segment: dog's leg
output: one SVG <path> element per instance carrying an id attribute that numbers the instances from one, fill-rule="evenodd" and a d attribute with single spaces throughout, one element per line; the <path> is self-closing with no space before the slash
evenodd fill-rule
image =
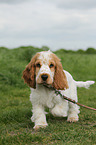
<path id="1" fill-rule="evenodd" d="M 36 122 L 35 123 L 34 129 L 37 130 L 37 129 L 46 127 L 48 125 L 46 121 L 46 117 L 44 109 L 45 108 L 41 105 L 37 105 L 33 106 L 33 108 L 32 113 L 33 111 L 33 116 L 31 118 L 32 122 Z"/>
<path id="2" fill-rule="evenodd" d="M 68 105 L 69 103 L 69 108 L 67 121 L 71 122 L 75 122 L 79 120 L 79 118 L 78 114 L 80 113 L 79 108 L 81 108 L 77 105 L 73 103 L 69 102 Z M 71 81 L 71 83 L 69 91 L 70 92 L 69 95 L 70 93 L 69 97 L 77 102 L 78 101 L 77 94 L 77 87 L 74 81 Z"/>
<path id="3" fill-rule="evenodd" d="M 58 104 L 56 104 L 54 108 L 50 110 L 53 116 L 62 117 L 66 117 L 67 116 L 68 108 L 68 102 L 66 100 L 62 99 L 62 102 Z"/>
<path id="4" fill-rule="evenodd" d="M 78 105 L 71 103 L 69 103 L 69 109 L 67 121 L 70 122 L 77 122 L 79 120 L 79 116 L 78 115 L 80 111 L 79 110 L 80 107 Z"/>

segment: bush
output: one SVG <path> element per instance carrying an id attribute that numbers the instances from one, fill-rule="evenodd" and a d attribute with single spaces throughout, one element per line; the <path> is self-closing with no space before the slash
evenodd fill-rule
<path id="1" fill-rule="evenodd" d="M 92 48 L 88 48 L 86 51 L 87 54 L 96 54 L 96 49 Z"/>
<path id="2" fill-rule="evenodd" d="M 86 52 L 84 50 L 80 49 L 76 51 L 78 52 L 76 53 L 84 54 Z"/>

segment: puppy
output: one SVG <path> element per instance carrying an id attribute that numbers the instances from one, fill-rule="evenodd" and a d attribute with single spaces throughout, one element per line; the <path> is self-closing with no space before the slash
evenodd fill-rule
<path id="1" fill-rule="evenodd" d="M 71 75 L 71 74 L 64 70 L 63 69 L 62 65 L 59 58 L 54 54 L 50 51 L 44 51 L 36 54 L 31 60 L 29 64 L 28 64 L 23 72 L 23 78 L 28 85 L 29 85 L 31 89 L 30 100 L 32 103 L 32 110 L 33 114 L 31 118 L 32 122 L 36 123 L 35 124 L 34 129 L 38 129 L 44 127 L 45 127 L 48 125 L 46 119 L 46 113 L 44 110 L 45 107 L 48 107 L 51 113 L 55 116 L 62 117 L 66 117 L 67 115 L 67 121 L 71 122 L 75 122 L 79 120 L 78 114 L 80 113 L 78 105 L 74 104 L 63 99 L 58 95 L 55 94 L 54 90 L 45 87 L 45 84 L 49 86 L 51 86 L 58 90 L 64 95 L 76 101 L 78 101 L 77 96 L 77 87 L 83 87 L 87 88 L 91 85 L 95 83 L 94 81 L 88 81 L 84 82 L 80 81 L 75 81 Z"/>

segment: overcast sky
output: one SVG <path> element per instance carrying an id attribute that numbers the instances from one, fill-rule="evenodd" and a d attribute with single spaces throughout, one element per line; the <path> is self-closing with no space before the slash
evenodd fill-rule
<path id="1" fill-rule="evenodd" d="M 52 50 L 63 48 L 76 50 L 79 49 L 87 49 L 88 47 L 92 47 L 96 48 L 96 0 L 0 0 L 0 46 L 4 46 L 10 48 L 15 48 L 21 46 L 26 46 L 30 45 L 40 47 L 44 46 L 48 46 Z"/>

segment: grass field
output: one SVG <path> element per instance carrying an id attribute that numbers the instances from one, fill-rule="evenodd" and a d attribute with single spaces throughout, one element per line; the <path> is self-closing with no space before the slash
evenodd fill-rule
<path id="1" fill-rule="evenodd" d="M 35 132 L 33 129 L 34 124 L 31 122 L 30 118 L 32 114 L 31 111 L 31 104 L 29 100 L 30 88 L 26 85 L 22 79 L 22 72 L 30 60 L 33 55 L 38 51 L 41 51 L 41 49 L 30 47 L 26 48 L 21 48 L 17 49 L 9 50 L 5 48 L 0 48 L 0 145 L 32 145 L 30 144 L 37 145 L 45 145 L 49 144 L 58 145 L 95 145 L 96 143 L 96 111 L 89 110 L 84 108 L 80 108 L 81 112 L 79 116 L 80 118 L 78 122 L 76 123 L 68 123 L 65 118 L 58 118 L 54 117 L 49 113 L 47 116 L 48 127 L 44 129 L 40 129 L 39 131 Z M 61 59 L 61 61 L 64 69 L 70 72 L 75 80 L 81 80 L 85 81 L 88 80 L 92 80 L 96 81 L 96 54 L 87 54 L 71 53 L 62 52 L 62 50 L 54 53 Z M 96 84 L 94 84 L 87 90 L 83 88 L 79 88 L 78 90 L 78 94 L 79 102 L 88 106 L 96 108 Z"/>

